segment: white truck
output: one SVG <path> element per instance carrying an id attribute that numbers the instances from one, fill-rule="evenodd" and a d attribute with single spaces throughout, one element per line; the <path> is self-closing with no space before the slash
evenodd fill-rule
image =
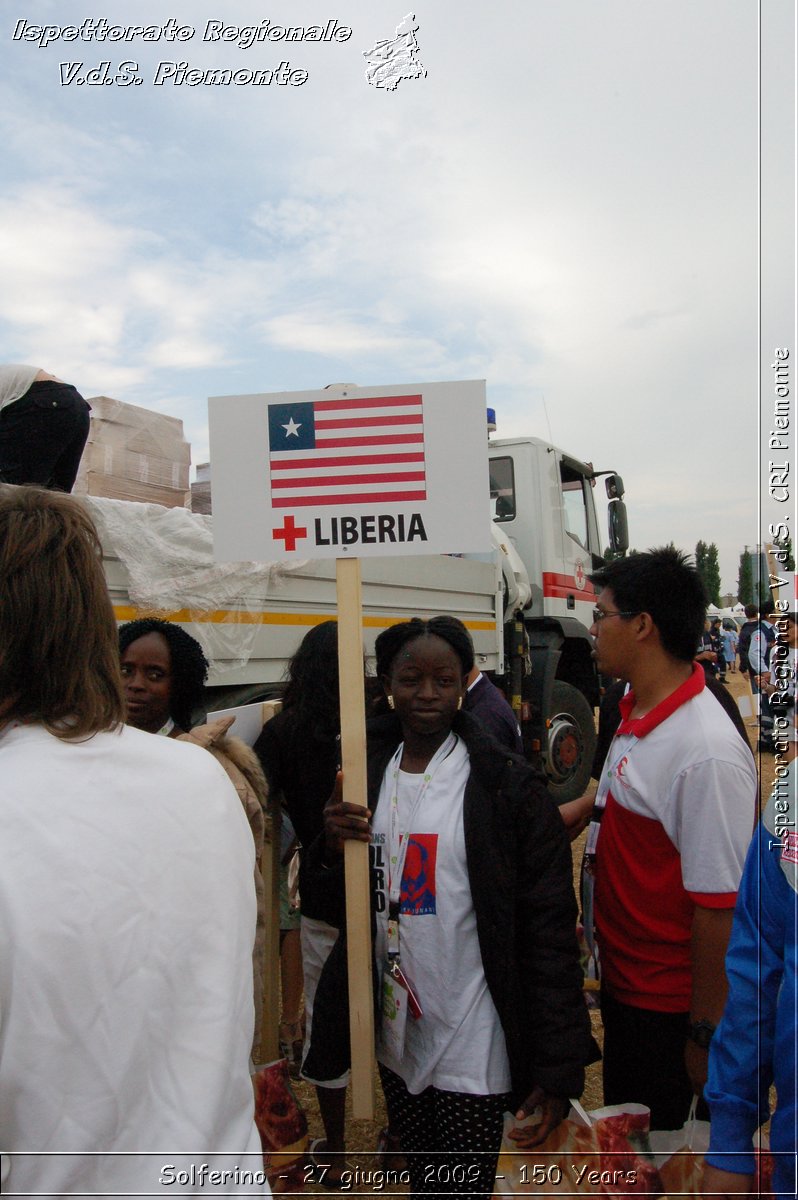
<path id="1" fill-rule="evenodd" d="M 628 547 L 622 479 L 613 471 L 598 471 L 536 437 L 488 440 L 495 551 L 483 556 L 415 556 L 362 560 L 365 652 L 370 656 L 377 632 L 398 620 L 447 612 L 463 620 L 473 636 L 478 663 L 505 692 L 521 723 L 526 753 L 545 768 L 553 797 L 561 803 L 582 793 L 590 776 L 595 743 L 594 711 L 600 694 L 589 632 L 594 595 L 587 575 L 604 560 L 594 497 L 598 477 L 605 476 L 609 524 L 606 540 L 615 554 Z M 103 539 L 106 574 L 117 618 L 121 621 L 154 614 L 179 622 L 201 642 L 211 662 L 212 709 L 279 696 L 288 661 L 309 626 L 336 616 L 335 562 L 215 565 L 212 552 L 211 518 L 184 509 L 86 497 Z"/>

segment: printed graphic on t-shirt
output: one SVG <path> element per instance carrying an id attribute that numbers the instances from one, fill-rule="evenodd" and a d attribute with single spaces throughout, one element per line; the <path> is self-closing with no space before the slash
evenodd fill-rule
<path id="1" fill-rule="evenodd" d="M 400 901 L 400 913 L 404 915 L 428 915 L 436 913 L 436 866 L 438 834 L 410 834 L 403 872 Z"/>
<path id="2" fill-rule="evenodd" d="M 627 755 L 623 755 L 617 764 L 615 770 L 615 774 L 618 781 L 623 784 L 624 787 L 628 787 L 625 772 L 629 760 Z"/>
<path id="3" fill-rule="evenodd" d="M 786 834 L 782 846 L 781 857 L 784 862 L 798 863 L 798 833 L 791 831 Z"/>
<path id="4" fill-rule="evenodd" d="M 370 848 L 370 863 L 373 873 L 375 893 L 375 905 L 377 914 L 386 910 L 386 885 L 385 836 L 382 832 L 374 835 Z"/>

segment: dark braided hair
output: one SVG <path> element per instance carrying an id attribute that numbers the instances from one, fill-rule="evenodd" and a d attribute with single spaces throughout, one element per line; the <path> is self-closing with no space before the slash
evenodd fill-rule
<path id="1" fill-rule="evenodd" d="M 172 676 L 172 685 L 169 705 L 171 718 L 179 728 L 187 732 L 192 728 L 192 713 L 203 705 L 209 664 L 199 643 L 177 624 L 155 618 L 143 618 L 122 625 L 119 630 L 119 646 L 120 656 L 134 642 L 150 633 L 157 633 L 164 637 L 169 647 Z"/>
<path id="2" fill-rule="evenodd" d="M 441 615 L 425 620 L 417 618 L 391 626 L 378 635 L 375 644 L 377 673 L 379 677 L 388 676 L 396 656 L 407 643 L 422 637 L 435 636 L 448 643 L 460 661 L 464 678 L 474 666 L 473 644 L 469 632 L 459 619 L 448 615 Z"/>

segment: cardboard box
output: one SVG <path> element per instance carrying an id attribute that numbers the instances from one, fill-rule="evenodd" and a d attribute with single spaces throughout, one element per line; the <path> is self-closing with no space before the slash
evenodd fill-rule
<path id="1" fill-rule="evenodd" d="M 88 471 L 80 474 L 73 489 L 73 495 L 88 495 L 162 505 L 166 507 L 190 507 L 190 491 L 140 482 L 98 472 Z"/>
<path id="2" fill-rule="evenodd" d="M 191 449 L 183 434 L 182 420 L 104 396 L 88 398 L 92 409 L 90 431 L 74 489 L 75 493 L 178 507 L 187 505 Z"/>
<path id="3" fill-rule="evenodd" d="M 92 410 L 92 429 L 89 440 L 98 441 L 139 453 L 151 454 L 190 465 L 190 445 L 184 437 L 182 420 L 120 401 L 106 396 L 88 397 Z"/>
<path id="4" fill-rule="evenodd" d="M 135 452 L 121 447 L 90 438 L 84 450 L 80 472 L 91 472 L 117 476 L 124 479 L 184 490 L 188 490 L 190 465 L 170 458 Z"/>

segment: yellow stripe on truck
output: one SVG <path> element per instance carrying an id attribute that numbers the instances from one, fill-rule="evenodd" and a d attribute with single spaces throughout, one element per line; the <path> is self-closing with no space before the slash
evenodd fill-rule
<path id="1" fill-rule="evenodd" d="M 155 615 L 159 618 L 181 624 L 200 623 L 227 623 L 295 626 L 314 626 L 333 618 L 328 614 L 265 612 L 251 612 L 236 610 L 208 610 L 197 612 L 185 609 L 168 612 L 138 609 L 128 605 L 113 605 L 117 622 L 125 622 Z M 362 625 L 368 628 L 386 628 L 408 618 L 399 615 L 390 617 L 363 616 Z M 480 620 L 464 620 L 464 624 L 471 631 L 491 631 L 495 629 L 495 622 Z"/>

